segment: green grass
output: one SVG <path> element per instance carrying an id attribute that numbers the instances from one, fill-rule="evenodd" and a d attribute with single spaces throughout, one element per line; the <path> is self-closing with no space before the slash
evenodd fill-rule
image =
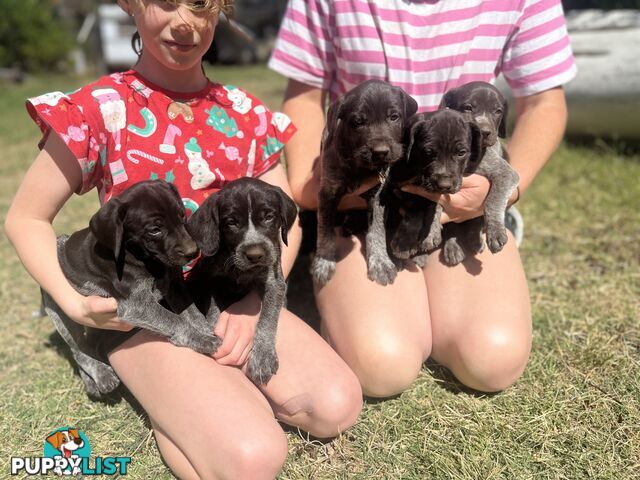
<path id="1" fill-rule="evenodd" d="M 473 395 L 463 390 L 437 367 L 425 368 L 411 389 L 391 400 L 367 403 L 356 427 L 339 438 L 324 445 L 289 431 L 290 452 L 282 479 L 402 479 L 449 478 L 472 479 L 499 478 L 531 479 L 636 478 L 640 469 L 640 215 L 640 157 L 619 156 L 614 149 L 564 146 L 560 149 L 519 204 L 526 221 L 526 235 L 521 251 L 530 285 L 534 322 L 533 352 L 526 372 L 515 386 L 498 395 Z M 8 461 L 11 456 L 40 456 L 46 432 L 71 423 L 87 433 L 96 455 L 134 456 L 129 479 L 172 478 L 161 460 L 143 414 L 126 401 L 107 404 L 88 401 L 47 319 L 32 317 L 39 304 L 38 290 L 3 237 L 0 241 L 0 306 L 0 418 L 0 478 L 8 478 Z M 38 131 L 23 109 L 24 98 L 55 89 L 69 90 L 90 79 L 33 78 L 21 86 L 3 86 L 0 96 L 0 220 L 4 220 L 6 210 L 22 176 L 37 152 Z M 212 79 L 241 86 L 263 98 L 271 108 L 279 108 L 284 80 L 260 67 L 210 70 Z M 69 232 L 85 226 L 98 201 L 92 194 L 72 199 L 56 221 L 56 230 Z"/>

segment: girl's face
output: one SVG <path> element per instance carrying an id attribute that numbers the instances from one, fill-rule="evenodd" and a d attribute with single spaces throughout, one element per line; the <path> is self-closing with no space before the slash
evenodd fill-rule
<path id="1" fill-rule="evenodd" d="M 173 70 L 191 70 L 195 68 L 199 69 L 201 60 L 211 45 L 218 20 L 218 15 L 207 10 L 198 11 L 197 7 L 205 3 L 196 1 L 188 2 L 172 2 L 164 0 L 118 0 L 121 7 L 134 18 L 143 46 L 140 62 L 149 63 L 157 67 Z M 188 4 L 195 6 L 195 9 L 189 8 Z"/>

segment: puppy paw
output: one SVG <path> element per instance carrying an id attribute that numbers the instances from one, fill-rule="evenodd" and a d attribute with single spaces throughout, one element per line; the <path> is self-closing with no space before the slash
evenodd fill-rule
<path id="1" fill-rule="evenodd" d="M 278 370 L 279 364 L 275 348 L 257 348 L 254 343 L 254 348 L 251 353 L 247 365 L 247 376 L 257 385 L 262 385 L 267 384 L 270 379 Z"/>
<path id="2" fill-rule="evenodd" d="M 120 384 L 120 380 L 113 369 L 109 365 L 96 363 L 92 367 L 92 372 L 88 373 L 81 368 L 79 368 L 79 373 L 85 387 L 85 389 L 90 397 L 99 398 L 116 390 Z"/>
<path id="3" fill-rule="evenodd" d="M 222 343 L 222 339 L 215 335 L 207 334 L 202 336 L 197 340 L 197 344 L 192 348 L 200 353 L 208 355 L 215 353 Z"/>
<path id="4" fill-rule="evenodd" d="M 428 255 L 424 254 L 425 255 L 417 255 L 413 257 L 412 258 L 413 263 L 420 268 L 424 268 L 427 262 Z"/>
<path id="5" fill-rule="evenodd" d="M 420 250 L 429 252 L 438 248 L 439 248 L 442 242 L 442 232 L 440 228 L 432 230 L 429 234 L 423 242 L 422 242 Z"/>
<path id="6" fill-rule="evenodd" d="M 486 232 L 487 241 L 487 245 L 490 251 L 494 254 L 502 250 L 508 239 L 507 233 L 505 227 L 501 225 L 494 225 L 488 224 Z"/>
<path id="7" fill-rule="evenodd" d="M 324 286 L 331 278 L 335 272 L 336 267 L 336 263 L 335 261 L 320 257 L 316 255 L 313 260 L 311 267 L 311 272 L 314 279 L 316 283 L 320 286 Z"/>
<path id="8" fill-rule="evenodd" d="M 466 256 L 464 251 L 455 239 L 448 239 L 444 244 L 442 251 L 443 259 L 445 264 L 449 266 L 453 266 L 457 265 L 463 261 Z"/>
<path id="9" fill-rule="evenodd" d="M 397 275 L 397 267 L 391 259 L 387 258 L 370 258 L 368 268 L 368 278 L 382 285 L 388 285 L 393 283 Z"/>

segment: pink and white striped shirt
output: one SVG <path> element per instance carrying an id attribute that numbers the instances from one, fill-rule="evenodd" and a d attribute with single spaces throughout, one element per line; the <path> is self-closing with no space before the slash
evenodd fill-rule
<path id="1" fill-rule="evenodd" d="M 368 78 L 381 79 L 401 87 L 418 101 L 421 111 L 436 109 L 444 92 L 470 81 L 480 80 L 493 82 L 501 72 L 516 96 L 525 96 L 564 84 L 575 76 L 576 69 L 560 0 L 290 0 L 269 65 L 274 70 L 288 77 L 312 86 L 329 90 L 334 99 Z"/>

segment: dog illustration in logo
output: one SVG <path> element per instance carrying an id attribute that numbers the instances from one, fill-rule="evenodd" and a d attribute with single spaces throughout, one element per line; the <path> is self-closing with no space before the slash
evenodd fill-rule
<path id="1" fill-rule="evenodd" d="M 62 454 L 58 457 L 63 457 L 67 459 L 71 458 L 75 459 L 80 458 L 74 452 L 84 446 L 84 441 L 80 436 L 78 430 L 70 428 L 71 429 L 58 431 L 46 438 L 46 441 Z M 81 473 L 81 469 L 76 466 L 70 474 L 74 475 Z M 62 469 L 58 467 L 53 471 L 59 475 L 63 475 Z"/>

